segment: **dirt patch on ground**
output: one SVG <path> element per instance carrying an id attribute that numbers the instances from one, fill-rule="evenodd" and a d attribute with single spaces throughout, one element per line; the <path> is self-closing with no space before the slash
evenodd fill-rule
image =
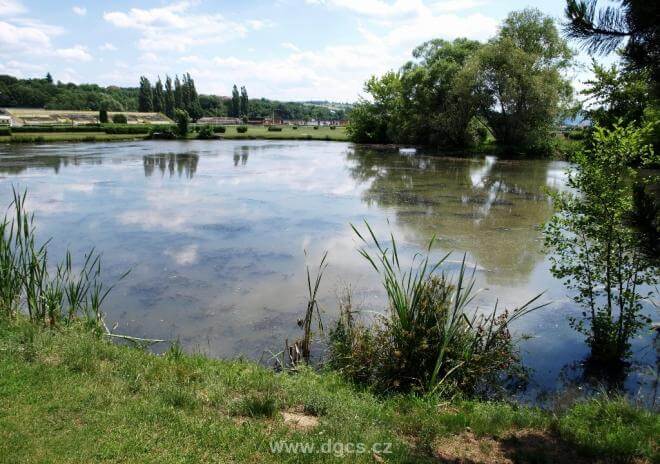
<path id="1" fill-rule="evenodd" d="M 497 439 L 490 437 L 477 437 L 470 431 L 466 431 L 460 434 L 439 439 L 434 446 L 436 456 L 440 462 L 456 464 L 510 464 L 533 463 L 580 464 L 594 461 L 586 460 L 578 456 L 575 450 L 547 432 L 528 430 L 520 430 L 512 433 L 502 438 Z"/>
<path id="2" fill-rule="evenodd" d="M 314 416 L 295 411 L 289 411 L 287 412 L 283 412 L 281 413 L 284 420 L 284 423 L 288 425 L 292 428 L 298 430 L 308 430 L 314 428 L 318 426 L 319 422 L 318 418 Z"/>

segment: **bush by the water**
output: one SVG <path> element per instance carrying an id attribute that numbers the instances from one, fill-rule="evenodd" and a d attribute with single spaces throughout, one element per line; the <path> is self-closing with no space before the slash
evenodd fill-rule
<path id="1" fill-rule="evenodd" d="M 336 126 L 330 126 L 330 130 L 336 130 Z"/>
<path id="2" fill-rule="evenodd" d="M 127 117 L 123 114 L 116 114 L 112 116 L 112 122 L 116 124 L 127 124 Z"/>
<path id="3" fill-rule="evenodd" d="M 269 132 L 281 132 L 283 128 L 274 126 L 269 126 L 268 129 Z"/>
<path id="4" fill-rule="evenodd" d="M 244 126 L 237 126 L 236 131 L 239 133 L 246 133 L 248 131 L 248 127 L 243 125 Z"/>
<path id="5" fill-rule="evenodd" d="M 150 133 L 153 127 L 161 128 L 165 126 L 155 126 L 139 124 L 135 124 L 131 125 L 127 124 L 109 124 L 107 125 L 103 125 L 103 131 L 108 134 L 145 134 Z"/>
<path id="6" fill-rule="evenodd" d="M 292 128 L 293 130 L 297 130 L 298 128 L 298 126 L 293 126 Z"/>
<path id="7" fill-rule="evenodd" d="M 314 130 L 318 130 L 319 128 L 319 126 L 314 126 L 314 128 L 313 126 Z"/>
<path id="8" fill-rule="evenodd" d="M 177 134 L 174 125 L 169 125 L 167 126 L 153 126 L 149 133 L 149 138 L 153 139 L 157 139 L 172 140 L 177 138 Z"/>
<path id="9" fill-rule="evenodd" d="M 363 247 L 360 252 L 382 278 L 389 304 L 386 314 L 377 316 L 372 324 L 364 324 L 352 307 L 350 296 L 342 301 L 339 320 L 331 331 L 330 364 L 350 379 L 369 386 L 380 392 L 411 391 L 423 393 L 458 393 L 480 396 L 490 396 L 501 392 L 502 378 L 517 381 L 524 380 L 518 352 L 509 330 L 512 321 L 540 307 L 532 305 L 538 296 L 516 310 L 498 312 L 497 306 L 488 313 L 468 313 L 468 307 L 474 297 L 474 273 L 467 275 L 465 257 L 456 279 L 452 280 L 443 273 L 436 273 L 448 255 L 432 264 L 429 255 L 434 240 L 429 244 L 427 256 L 415 267 L 405 270 L 401 266 L 396 243 L 393 237 L 390 245 L 381 244 L 367 223 L 370 244 L 354 226 L 355 232 L 365 245 L 375 247 L 376 253 L 372 255 Z"/>
<path id="10" fill-rule="evenodd" d="M 198 133 L 197 136 L 198 139 L 212 139 L 217 138 L 211 125 L 205 125 L 200 128 Z"/>
<path id="11" fill-rule="evenodd" d="M 0 127 L 0 136 L 8 136 L 12 134 L 12 131 L 10 127 Z"/>
<path id="12" fill-rule="evenodd" d="M 224 126 L 220 125 L 218 126 L 214 126 L 213 128 L 213 132 L 218 133 L 225 133 L 226 131 L 226 127 Z"/>

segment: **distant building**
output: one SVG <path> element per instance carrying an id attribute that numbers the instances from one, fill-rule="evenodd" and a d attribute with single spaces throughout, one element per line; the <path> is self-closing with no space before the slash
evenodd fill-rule
<path id="1" fill-rule="evenodd" d="M 12 120 L 10 116 L 6 115 L 0 115 L 0 126 L 12 126 Z"/>
<path id="2" fill-rule="evenodd" d="M 204 117 L 200 118 L 197 122 L 199 124 L 224 125 L 237 125 L 242 123 L 241 119 L 233 117 L 221 117 L 215 116 L 213 117 Z"/>

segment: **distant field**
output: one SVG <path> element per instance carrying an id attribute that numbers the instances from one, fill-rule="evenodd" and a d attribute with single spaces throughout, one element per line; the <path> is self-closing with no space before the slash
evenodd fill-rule
<path id="1" fill-rule="evenodd" d="M 266 126 L 248 126 L 247 133 L 237 133 L 237 126 L 227 126 L 225 134 L 217 134 L 225 139 L 263 139 L 286 140 L 316 140 L 349 141 L 344 127 L 337 127 L 333 130 L 328 127 L 320 126 L 317 130 L 310 126 L 301 126 L 297 129 L 284 126 L 281 132 L 270 132 Z M 16 133 L 10 136 L 0 136 L 0 143 L 7 142 L 14 143 L 65 142 L 129 140 L 144 139 L 147 134 L 108 134 L 101 131 L 96 132 L 26 132 Z M 189 138 L 195 138 L 195 134 L 191 133 Z"/>

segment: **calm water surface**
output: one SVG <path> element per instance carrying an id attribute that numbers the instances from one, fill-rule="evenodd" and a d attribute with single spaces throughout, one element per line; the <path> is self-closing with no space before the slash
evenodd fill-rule
<path id="1" fill-rule="evenodd" d="M 423 247 L 434 233 L 438 238 L 435 252 L 454 251 L 447 269 L 456 268 L 464 252 L 478 266 L 479 308 L 489 308 L 498 298 L 502 306 L 514 307 L 545 291 L 544 299 L 552 304 L 517 324 L 516 333 L 534 335 L 522 343 L 524 359 L 534 370 L 528 396 L 563 386 L 575 373 L 574 364 L 587 354 L 582 339 L 567 326 L 566 318 L 574 309 L 561 284 L 551 276 L 539 226 L 553 213 L 545 189 L 562 189 L 565 181 L 565 163 L 543 160 L 501 160 L 494 157 L 452 158 L 437 156 L 406 156 L 393 152 L 367 150 L 336 142 L 211 141 L 70 144 L 0 147 L 0 198 L 8 205 L 12 185 L 29 190 L 29 208 L 35 212 L 41 238 L 52 238 L 56 255 L 69 248 L 80 256 L 92 246 L 103 253 L 106 277 L 110 282 L 130 267 L 130 278 L 122 281 L 106 303 L 107 319 L 118 324 L 117 331 L 138 336 L 180 339 L 185 346 L 217 356 L 245 355 L 257 359 L 267 350 L 280 351 L 284 339 L 298 336 L 296 322 L 304 310 L 306 300 L 305 263 L 315 267 L 326 249 L 329 263 L 321 289 L 326 320 L 335 316 L 337 295 L 348 284 L 362 309 L 382 310 L 385 303 L 377 277 L 356 251 L 358 240 L 348 224 L 367 220 L 381 236 L 393 231 L 408 257 Z M 652 394 L 652 371 L 643 368 L 626 380 L 627 391 Z M 647 336 L 634 341 L 636 362 L 654 364 L 655 352 Z"/>

